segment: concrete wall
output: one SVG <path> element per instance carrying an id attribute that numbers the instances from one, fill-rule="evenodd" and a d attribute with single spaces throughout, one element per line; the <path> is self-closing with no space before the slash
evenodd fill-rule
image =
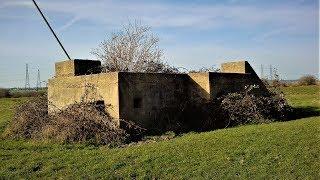
<path id="1" fill-rule="evenodd" d="M 75 75 L 75 71 L 74 62 L 73 60 L 69 60 L 65 61 L 57 62 L 55 64 L 55 77 L 60 77 L 73 76 Z"/>
<path id="2" fill-rule="evenodd" d="M 210 73 L 210 86 L 212 90 L 211 92 L 211 96 L 214 97 L 231 92 L 241 91 L 244 90 L 245 86 L 252 85 L 258 85 L 260 89 L 254 90 L 253 91 L 254 93 L 259 94 L 267 94 L 269 93 L 266 87 L 256 73 L 249 63 L 246 61 L 235 61 L 237 62 L 232 62 L 222 63 L 221 66 L 221 73 Z"/>
<path id="3" fill-rule="evenodd" d="M 188 94 L 188 75 L 184 74 L 171 74 L 149 73 L 131 73 L 119 72 L 119 86 L 120 108 L 120 118 L 130 120 L 152 131 L 154 130 L 167 129 L 166 125 L 171 124 L 167 121 L 172 121 L 176 118 L 177 114 L 189 97 Z"/>
<path id="4" fill-rule="evenodd" d="M 245 88 L 245 86 L 254 85 L 259 85 L 262 92 L 267 92 L 266 88 L 253 69 L 247 61 L 237 61 L 235 62 L 229 62 L 221 64 L 221 72 L 196 73 L 189 73 L 191 81 L 189 87 L 190 87 L 191 97 L 194 100 L 198 100 L 202 98 L 206 99 L 210 99 L 215 98 L 221 95 L 224 95 L 229 93 L 243 91 Z"/>
<path id="5" fill-rule="evenodd" d="M 215 98 L 221 96 L 221 95 L 225 95 L 229 93 L 243 91 L 247 85 L 254 85 L 254 78 L 250 75 L 252 74 L 232 73 L 209 73 L 210 83 L 210 90 L 211 88 L 210 94 L 211 98 Z"/>
<path id="6" fill-rule="evenodd" d="M 221 66 L 221 72 L 228 73 L 250 73 L 246 71 L 246 61 L 234 61 L 236 62 L 232 62 L 222 63 Z"/>
<path id="7" fill-rule="evenodd" d="M 210 90 L 211 92 L 210 86 L 209 73 L 189 73 L 188 75 L 190 78 L 188 85 L 190 95 L 190 99 L 197 102 L 204 100 L 210 100 Z"/>
<path id="8" fill-rule="evenodd" d="M 74 103 L 80 102 L 84 95 L 87 89 L 88 94 L 84 100 L 87 101 L 103 101 L 107 107 L 107 112 L 109 112 L 112 117 L 119 118 L 119 102 L 118 79 L 118 72 L 113 72 L 111 73 L 105 73 L 90 75 L 77 76 L 61 77 L 57 77 L 49 80 L 48 85 L 48 94 L 49 108 L 49 112 L 54 112 L 57 108 L 61 109 L 65 107 Z"/>

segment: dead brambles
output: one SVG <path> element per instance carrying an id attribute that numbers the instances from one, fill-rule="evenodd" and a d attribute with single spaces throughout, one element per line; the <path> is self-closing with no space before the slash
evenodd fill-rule
<path id="1" fill-rule="evenodd" d="M 253 93 L 253 89 L 258 88 L 253 86 L 248 86 L 244 92 L 233 93 L 229 93 L 228 95 L 221 97 L 221 108 L 223 112 L 226 116 L 225 125 L 226 127 L 231 126 L 247 124 L 253 124 L 269 122 L 279 120 L 286 120 L 289 116 L 293 109 L 288 104 L 282 92 L 270 91 L 270 95 L 258 95 Z"/>
<path id="2" fill-rule="evenodd" d="M 79 142 L 97 145 L 103 145 L 116 146 L 133 140 L 143 133 L 144 129 L 140 128 L 132 123 L 121 120 L 125 125 L 121 128 L 117 125 L 116 121 L 105 112 L 101 111 L 101 107 L 94 103 L 80 103 L 74 104 L 66 108 L 55 114 L 51 115 L 48 114 L 47 97 L 45 96 L 39 96 L 41 97 L 34 98 L 28 101 L 28 102 L 17 107 L 16 112 L 12 121 L 8 128 L 5 131 L 4 136 L 11 138 L 18 138 L 50 140 L 66 143 L 72 143 Z"/>

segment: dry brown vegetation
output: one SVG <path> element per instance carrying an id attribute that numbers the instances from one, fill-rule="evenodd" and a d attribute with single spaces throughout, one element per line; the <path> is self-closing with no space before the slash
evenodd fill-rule
<path id="1" fill-rule="evenodd" d="M 292 118 L 292 109 L 286 100 L 283 93 L 275 87 L 270 87 L 270 93 L 266 94 L 261 94 L 258 86 L 248 86 L 245 91 L 241 92 L 230 93 L 214 99 L 209 100 L 203 99 L 200 103 L 199 101 L 195 102 L 188 100 L 178 108 L 170 109 L 166 109 L 164 113 L 167 114 L 172 113 L 171 117 L 175 117 L 170 119 L 164 118 L 160 115 L 156 121 L 161 123 L 158 127 L 160 132 L 169 131 L 173 131 L 179 133 L 193 131 L 208 131 L 216 129 L 229 127 L 248 124 L 256 124 L 288 120 L 288 118 Z"/>
<path id="2" fill-rule="evenodd" d="M 80 102 L 67 107 L 52 115 L 48 115 L 48 104 L 46 95 L 30 99 L 28 102 L 17 107 L 15 115 L 11 123 L 3 135 L 9 138 L 18 138 L 50 140 L 66 143 L 71 143 L 78 142 L 99 145 L 117 146 L 135 141 L 139 141 L 146 135 L 147 130 L 142 128 L 127 120 L 121 120 L 121 127 L 119 127 L 116 120 L 111 117 L 104 111 L 105 107 L 95 101 L 89 101 L 85 98 Z M 204 131 L 240 125 L 262 123 L 280 120 L 285 120 L 291 112 L 291 108 L 287 103 L 282 93 L 271 92 L 267 97 L 253 93 L 254 86 L 250 86 L 243 92 L 231 93 L 214 100 L 197 103 L 188 102 L 179 110 L 171 112 L 176 114 L 176 118 L 164 121 L 166 131 L 170 130 L 178 133 L 190 131 Z"/>
<path id="3" fill-rule="evenodd" d="M 316 85 L 318 80 L 317 79 L 315 76 L 311 75 L 304 75 L 306 76 L 301 76 L 303 77 L 299 78 L 298 83 L 298 85 L 305 85 L 303 86 L 310 85 Z"/>
<path id="4" fill-rule="evenodd" d="M 10 95 L 9 90 L 4 88 L 0 88 L 0 98 L 3 98 L 11 96 Z"/>
<path id="5" fill-rule="evenodd" d="M 39 96 L 28 101 L 28 102 L 17 107 L 15 115 L 11 123 L 4 133 L 6 137 L 12 138 L 43 139 L 52 140 L 65 143 L 81 142 L 99 145 L 111 145 L 109 146 L 119 145 L 132 140 L 138 136 L 143 132 L 143 129 L 136 126 L 132 123 L 128 122 L 124 122 L 124 126 L 121 128 L 117 125 L 116 121 L 103 111 L 101 111 L 101 106 L 94 103 L 89 103 L 83 102 L 72 105 L 52 115 L 48 115 L 48 104 L 46 96 Z"/>
<path id="6" fill-rule="evenodd" d="M 250 86 L 243 92 L 231 93 L 221 98 L 221 107 L 224 113 L 227 117 L 225 123 L 226 126 L 231 126 L 247 124 L 254 124 L 274 121 L 281 120 L 286 120 L 290 115 L 292 111 L 291 107 L 286 100 L 283 93 L 276 91 L 272 90 L 269 95 L 266 96 L 254 94 L 252 90 L 258 87 Z"/>

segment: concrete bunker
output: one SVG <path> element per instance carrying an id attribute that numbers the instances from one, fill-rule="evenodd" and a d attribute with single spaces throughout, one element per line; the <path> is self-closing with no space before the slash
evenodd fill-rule
<path id="1" fill-rule="evenodd" d="M 247 61 L 228 62 L 221 65 L 221 72 L 194 73 L 184 74 L 148 73 L 118 72 L 113 72 L 101 73 L 100 69 L 101 61 L 83 60 L 76 59 L 56 63 L 55 70 L 56 76 L 48 81 L 48 89 L 49 113 L 52 113 L 69 105 L 83 101 L 90 101 L 104 104 L 105 111 L 109 113 L 116 120 L 118 125 L 121 125 L 119 119 L 130 120 L 147 129 L 158 131 L 167 131 L 166 123 L 175 118 L 176 112 L 180 110 L 181 106 L 186 102 L 196 103 L 211 99 L 221 95 L 242 90 L 248 85 L 259 85 L 262 93 L 267 91 L 267 90 L 255 72 Z M 85 94 L 86 99 L 83 99 Z"/>

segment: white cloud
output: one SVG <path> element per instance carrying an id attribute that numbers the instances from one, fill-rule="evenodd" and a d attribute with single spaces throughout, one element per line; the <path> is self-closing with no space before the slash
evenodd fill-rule
<path id="1" fill-rule="evenodd" d="M 214 28 L 218 27 L 245 28 L 249 29 L 264 26 L 272 27 L 283 30 L 288 27 L 299 32 L 309 31 L 313 26 L 316 15 L 316 8 L 308 6 L 269 6 L 267 7 L 251 5 L 239 5 L 235 4 L 227 5 L 217 5 L 213 4 L 205 5 L 192 5 L 188 4 L 180 5 L 174 5 L 167 3 L 157 3 L 149 1 L 142 2 L 140 1 L 114 1 L 108 0 L 74 1 L 52 1 L 38 0 L 38 3 L 44 11 L 49 12 L 63 13 L 75 17 L 58 29 L 64 30 L 71 26 L 76 22 L 81 20 L 85 20 L 103 24 L 109 26 L 116 26 L 129 20 L 134 19 L 139 19 L 151 26 L 157 28 L 167 27 L 172 28 Z M 29 1 L 13 1 L 5 0 L 0 6 L 11 7 L 15 6 L 33 8 Z"/>
<path id="2" fill-rule="evenodd" d="M 70 27 L 75 23 L 81 19 L 80 17 L 75 17 L 73 18 L 65 24 L 57 29 L 57 32 L 60 32 L 65 30 Z"/>
<path id="3" fill-rule="evenodd" d="M 1 8 L 16 7 L 32 7 L 33 5 L 34 4 L 30 1 L 22 0 L 2 0 L 2 2 L 0 2 L 0 10 Z"/>

